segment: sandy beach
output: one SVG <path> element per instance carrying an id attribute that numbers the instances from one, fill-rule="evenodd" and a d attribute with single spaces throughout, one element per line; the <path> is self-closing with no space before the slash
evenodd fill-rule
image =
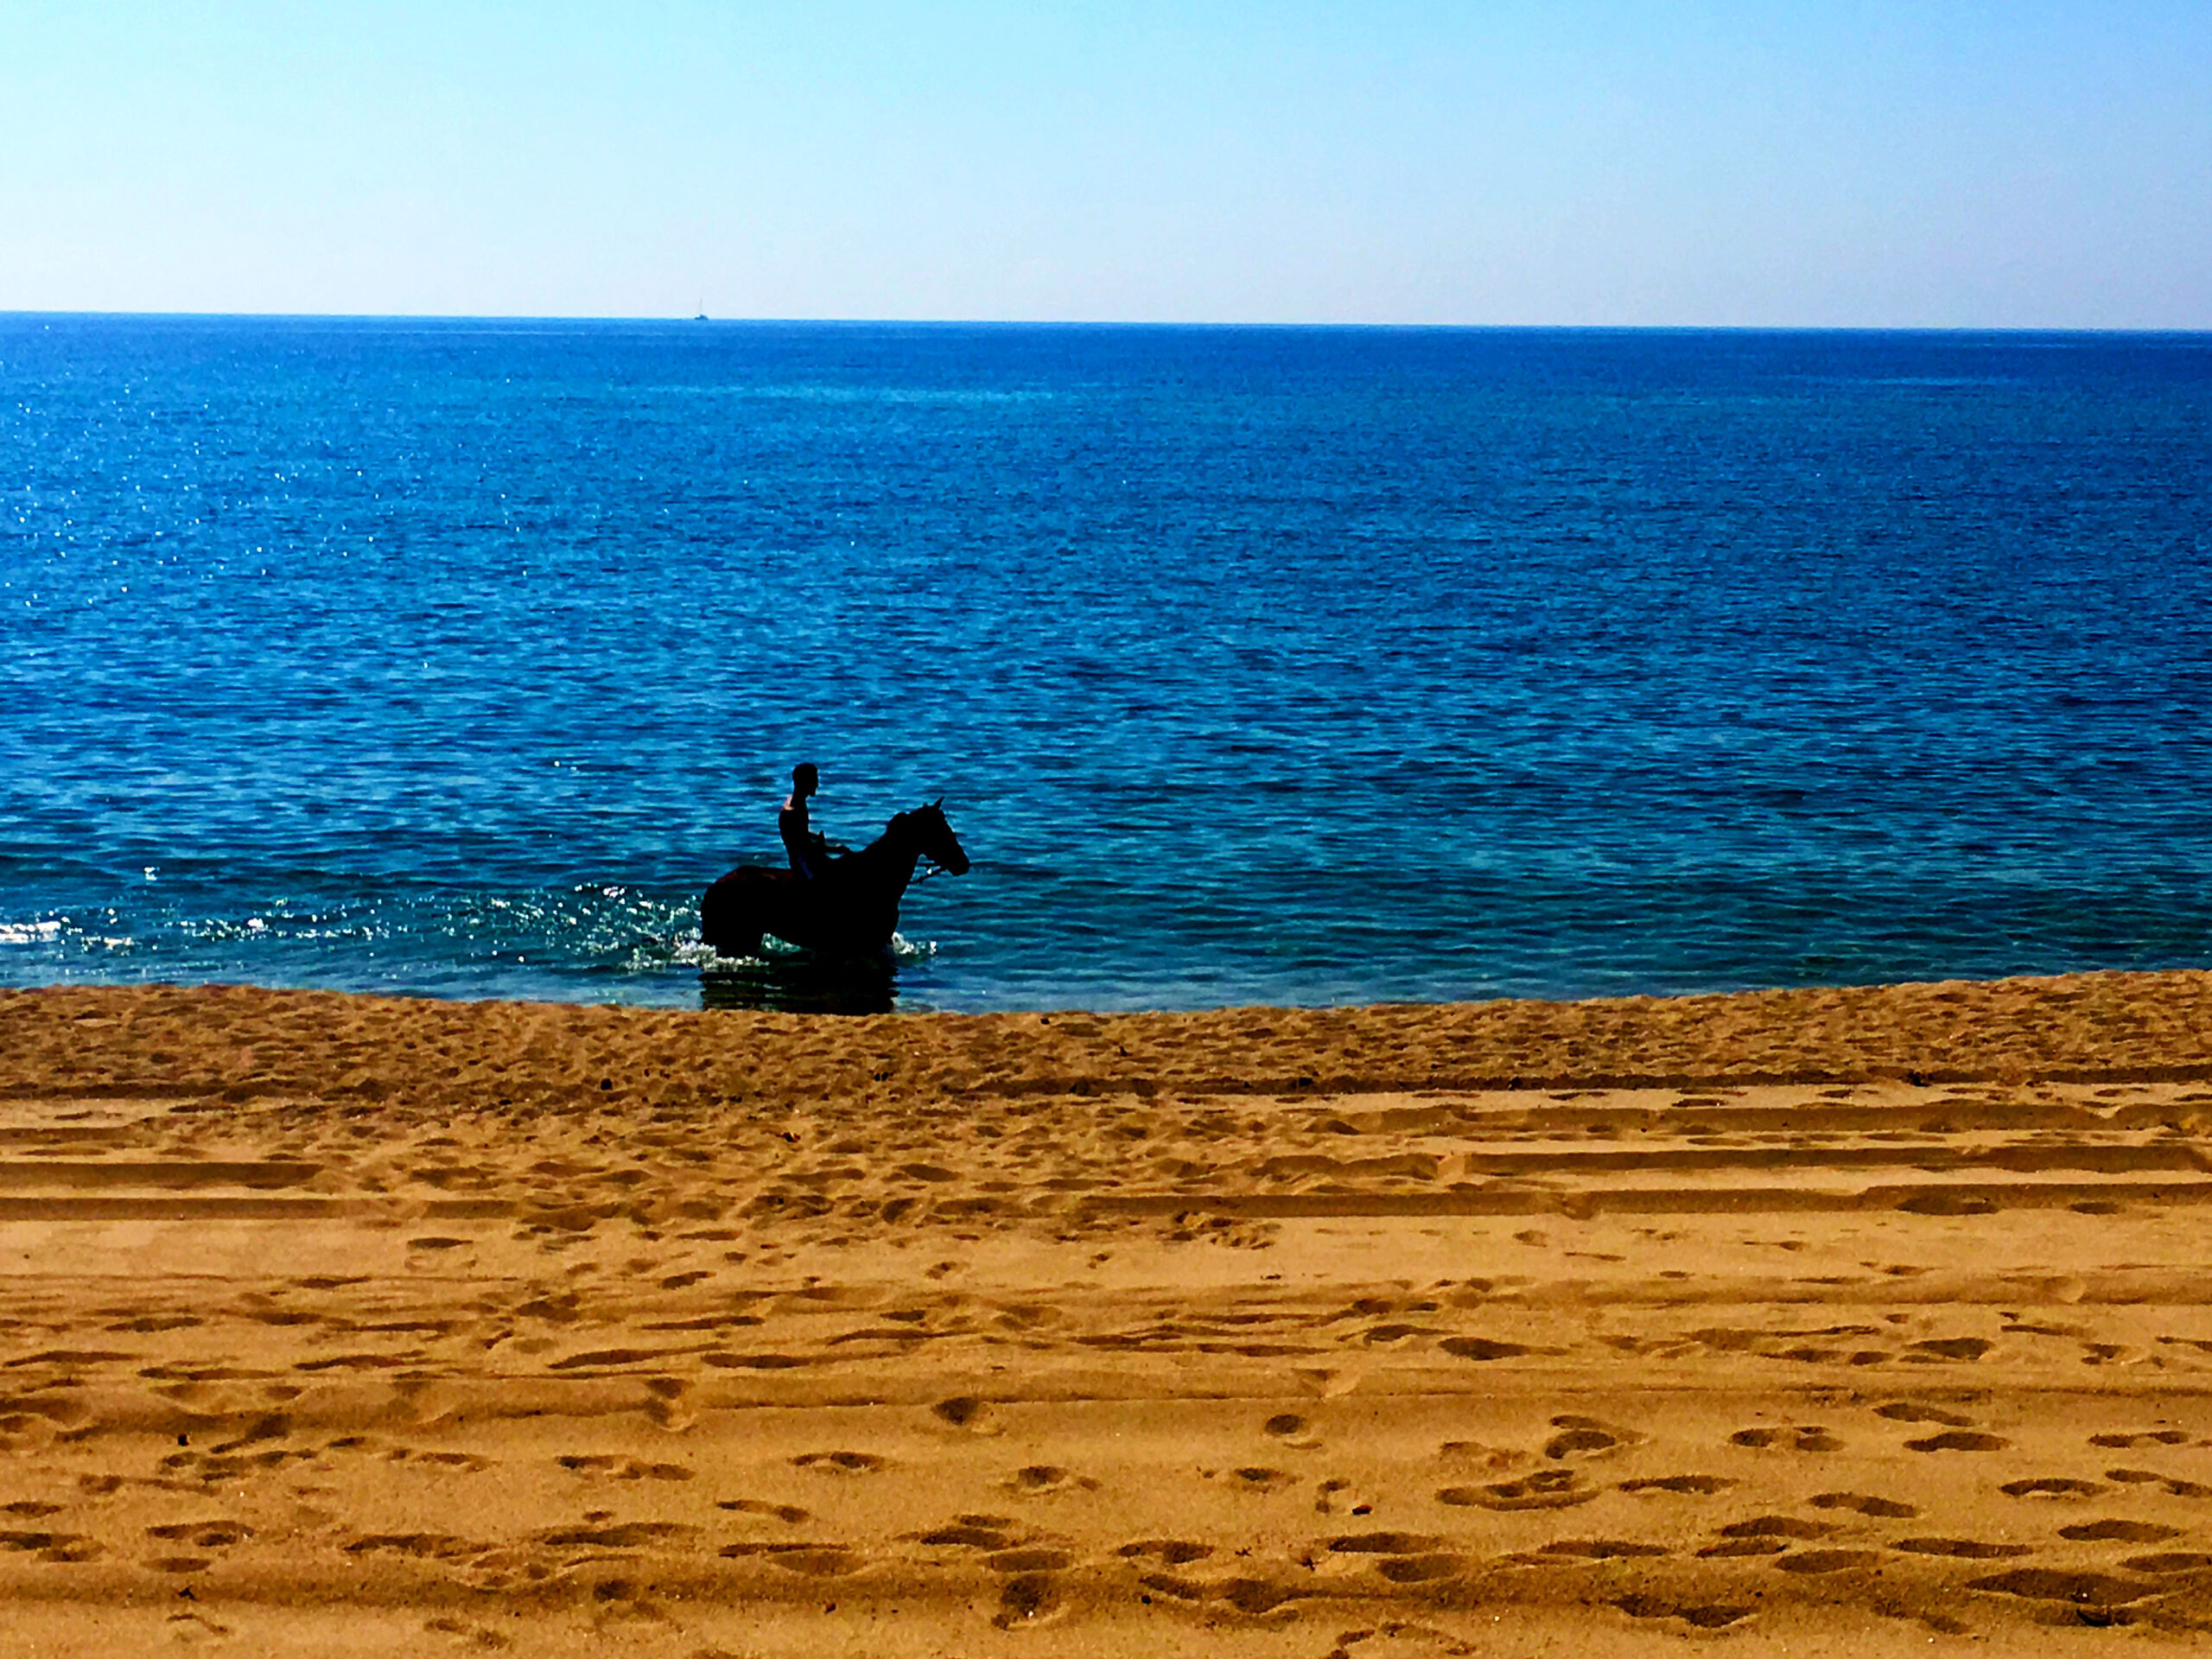
<path id="1" fill-rule="evenodd" d="M 1209 1654 L 1384 1659 L 1463 1654 L 1994 1652 L 2202 1648 L 2212 1627 L 2212 974 L 2168 973 L 1591 1002 L 1141 1015 L 824 1017 L 414 1001 L 217 988 L 72 988 L 0 994 L 0 1619 L 11 1652 L 115 1654 L 196 1643 L 246 1654 L 488 1651 L 715 1655 Z"/>

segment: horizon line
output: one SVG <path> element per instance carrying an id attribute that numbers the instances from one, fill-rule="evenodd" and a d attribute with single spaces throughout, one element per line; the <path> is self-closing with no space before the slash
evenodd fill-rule
<path id="1" fill-rule="evenodd" d="M 1576 323 L 1151 319 L 712 315 L 707 313 L 632 314 L 235 311 L 206 310 L 78 310 L 0 308 L 0 320 L 92 320 L 470 324 L 591 324 L 855 328 L 1114 329 L 1565 334 L 1949 334 L 2158 336 L 2212 335 L 2212 325 L 1958 324 L 1897 323 Z"/>

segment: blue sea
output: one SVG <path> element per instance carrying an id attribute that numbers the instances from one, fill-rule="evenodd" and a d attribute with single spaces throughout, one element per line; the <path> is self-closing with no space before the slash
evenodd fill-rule
<path id="1" fill-rule="evenodd" d="M 0 984 L 219 981 L 474 998 L 815 1006 L 803 957 L 721 964 L 697 943 L 697 896 L 734 864 L 781 861 L 774 817 L 795 761 L 820 766 L 817 824 L 857 845 L 896 810 L 941 796 L 975 868 L 912 890 L 879 1004 L 906 1008 L 1166 1007 L 1577 995 L 2174 966 L 2212 960 L 2212 336 L 568 322 L 0 315 Z"/>

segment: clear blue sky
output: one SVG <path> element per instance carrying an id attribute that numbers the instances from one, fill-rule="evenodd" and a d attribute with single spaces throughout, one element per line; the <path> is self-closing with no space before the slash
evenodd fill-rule
<path id="1" fill-rule="evenodd" d="M 1923 3 L 1700 3 L 1700 0 L 1275 3 L 204 3 L 195 0 L 0 0 L 0 309 L 715 316 L 1619 324 L 2212 327 L 2212 0 L 1928 0 Z"/>

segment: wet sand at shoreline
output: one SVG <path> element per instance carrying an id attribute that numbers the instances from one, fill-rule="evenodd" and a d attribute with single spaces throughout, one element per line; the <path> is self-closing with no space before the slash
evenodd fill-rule
<path id="1" fill-rule="evenodd" d="M 224 988 L 53 989 L 0 995 L 0 1621 L 29 1650 L 454 1651 L 933 1655 L 1193 1652 L 1380 1659 L 1471 1653 L 2012 1651 L 2202 1645 L 2212 1608 L 2212 974 L 2173 973 L 1593 1002 L 1143 1015 L 820 1017 L 414 1001 Z"/>

